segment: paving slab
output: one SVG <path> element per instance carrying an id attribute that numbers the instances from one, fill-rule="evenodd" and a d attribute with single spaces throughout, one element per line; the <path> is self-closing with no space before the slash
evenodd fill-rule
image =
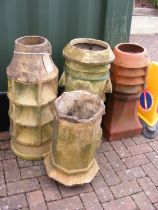
<path id="1" fill-rule="evenodd" d="M 152 61 L 157 61 L 158 63 L 158 34 L 154 34 L 150 35 L 131 35 L 130 38 L 130 42 L 137 43 L 143 46 L 147 49 L 149 54 Z"/>
<path id="2" fill-rule="evenodd" d="M 0 165 L 0 209 L 21 209 L 34 210 L 39 208 L 52 210 L 57 209 L 64 209 L 73 210 L 77 209 L 81 210 L 106 209 L 110 210 L 125 209 L 156 209 L 158 205 L 158 156 L 157 151 L 158 139 L 157 137 L 151 141 L 142 136 L 119 140 L 116 142 L 103 142 L 101 148 L 97 150 L 96 157 L 98 163 L 100 167 L 100 171 L 91 183 L 75 187 L 66 187 L 47 177 L 44 165 L 42 161 L 25 161 L 21 160 L 14 155 L 10 149 L 10 142 L 8 140 L 1 142 L 0 152 L 1 156 Z"/>

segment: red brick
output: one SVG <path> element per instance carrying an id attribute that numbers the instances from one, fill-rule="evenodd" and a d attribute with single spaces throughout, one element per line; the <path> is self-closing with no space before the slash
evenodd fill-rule
<path id="1" fill-rule="evenodd" d="M 48 209 L 51 210 L 66 210 L 64 209 L 72 210 L 83 209 L 83 206 L 81 201 L 79 197 L 77 196 L 73 196 L 75 197 L 72 197 L 56 201 L 52 202 L 50 202 L 46 205 L 48 205 Z"/>
<path id="2" fill-rule="evenodd" d="M 145 192 L 141 192 L 132 196 L 135 202 L 140 210 L 155 210 L 154 206 L 152 205 L 150 201 L 144 193 Z"/>
<path id="3" fill-rule="evenodd" d="M 2 161 L 0 161 L 0 181 L 3 180 L 4 180 L 4 176 L 3 169 L 4 169 Z"/>
<path id="4" fill-rule="evenodd" d="M 95 209 L 100 210 L 102 210 L 103 209 L 96 196 L 94 192 L 90 192 L 92 193 L 85 193 L 80 195 L 81 197 L 81 201 L 82 199 L 83 204 L 87 210 L 89 209 L 92 210 L 97 210 Z"/>
<path id="5" fill-rule="evenodd" d="M 17 158 L 18 164 L 20 168 L 22 168 L 26 167 L 33 166 L 33 165 L 32 161 L 24 160 Z"/>
<path id="6" fill-rule="evenodd" d="M 93 183 L 91 183 L 96 194 L 101 203 L 109 201 L 113 199 L 114 198 L 110 190 L 106 184 L 103 178 L 101 177 L 103 176 L 97 176 L 99 177 L 95 177 L 92 182 Z"/>
<path id="7" fill-rule="evenodd" d="M 4 160 L 3 165 L 4 163 L 4 168 L 6 180 L 8 182 L 13 181 L 17 181 L 21 179 L 20 176 L 20 172 L 17 164 L 16 159 L 7 159 L 9 160 Z"/>
<path id="8" fill-rule="evenodd" d="M 126 167 L 115 151 L 110 151 L 105 153 L 106 158 L 114 170 L 116 173 L 116 171 L 120 171 L 126 169 Z"/>
<path id="9" fill-rule="evenodd" d="M 60 191 L 63 198 L 71 197 L 77 195 L 82 194 L 80 193 L 84 193 L 91 192 L 93 190 L 90 184 L 85 184 L 81 186 L 72 186 L 71 188 L 65 187 L 67 186 L 59 185 L 59 187 Z"/>
<path id="10" fill-rule="evenodd" d="M 60 192 L 59 191 L 55 183 L 53 181 L 51 184 L 42 186 L 43 193 L 46 201 L 48 202 L 56 200 L 60 200 L 61 198 Z"/>
<path id="11" fill-rule="evenodd" d="M 156 168 L 151 164 L 153 163 L 148 163 L 150 164 L 143 165 L 142 167 L 145 172 L 146 172 L 147 176 L 151 179 L 155 186 L 158 186 L 158 172 Z"/>
<path id="12" fill-rule="evenodd" d="M 148 177 L 145 177 L 137 180 L 139 184 L 145 193 L 152 203 L 158 202 L 158 191 L 157 189 Z"/>
<path id="13" fill-rule="evenodd" d="M 10 137 L 9 131 L 3 131 L 5 132 L 0 132 L 0 141 L 4 142 L 7 141 Z"/>
<path id="14" fill-rule="evenodd" d="M 39 176 L 39 181 L 42 186 L 44 185 L 51 184 L 53 182 L 55 182 L 53 179 L 47 176 L 41 176 L 40 178 Z"/>
<path id="15" fill-rule="evenodd" d="M 4 150 L 0 151 L 0 160 L 14 159 L 16 158 L 16 157 L 12 151 L 13 150 L 7 149 L 9 150 Z"/>
<path id="16" fill-rule="evenodd" d="M 158 203 L 155 203 L 154 206 L 156 210 L 158 210 Z"/>
<path id="17" fill-rule="evenodd" d="M 113 170 L 112 168 L 105 158 L 105 156 L 101 153 L 100 153 L 96 155 L 96 158 L 98 163 L 100 167 L 100 172 L 104 178 L 106 182 L 108 185 L 109 186 L 115 185 L 120 183 L 120 181 L 116 174 Z"/>
<path id="18" fill-rule="evenodd" d="M 107 164 L 107 161 L 103 153 L 98 153 L 100 154 L 96 154 L 96 158 L 97 162 L 100 166 L 103 165 L 103 166 Z"/>
<path id="19" fill-rule="evenodd" d="M 8 195 L 12 195 L 17 194 L 29 192 L 40 189 L 40 184 L 39 186 L 38 179 L 36 178 L 34 178 L 32 179 L 23 180 L 19 181 L 11 182 L 7 184 L 8 194 Z"/>
<path id="20" fill-rule="evenodd" d="M 103 206 L 104 210 L 124 210 L 122 209 L 127 210 L 136 210 L 137 208 L 135 204 L 131 198 L 132 197 L 126 197 L 122 198 L 109 202 L 103 204 Z"/>
<path id="21" fill-rule="evenodd" d="M 128 148 L 128 147 L 135 146 L 136 145 L 134 141 L 133 142 L 132 138 L 125 138 L 127 139 L 122 139 L 122 143 Z"/>
<path id="22" fill-rule="evenodd" d="M 158 141 L 153 141 L 155 142 L 150 142 L 149 144 L 155 151 L 156 152 L 158 153 Z"/>
<path id="23" fill-rule="evenodd" d="M 151 152 L 152 150 L 152 148 L 147 144 L 140 144 L 142 145 L 138 145 L 131 147 L 128 148 L 132 155 L 136 155 L 148 152 Z"/>
<path id="24" fill-rule="evenodd" d="M 4 181 L 4 175 L 3 171 L 0 171 L 0 181 Z"/>
<path id="25" fill-rule="evenodd" d="M 121 141 L 113 141 L 115 142 L 111 142 L 111 144 L 120 157 L 123 158 L 131 156 L 131 155 L 127 149 L 125 147 Z"/>
<path id="26" fill-rule="evenodd" d="M 3 164 L 1 160 L 0 163 L 0 172 L 3 171 Z"/>
<path id="27" fill-rule="evenodd" d="M 95 176 L 100 176 L 101 174 L 99 170 Z"/>
<path id="28" fill-rule="evenodd" d="M 104 140 L 103 140 L 100 147 L 99 148 L 96 153 L 100 153 L 109 151 L 113 150 L 113 149 L 109 142 L 107 142 Z"/>
<path id="29" fill-rule="evenodd" d="M 128 158 L 126 158 L 122 159 L 122 160 L 127 167 L 127 168 L 131 168 L 137 166 L 138 166 L 149 163 L 149 161 L 145 155 L 143 154 L 139 155 L 138 155 Z"/>
<path id="30" fill-rule="evenodd" d="M 0 150 L 3 150 L 10 149 L 10 141 L 4 141 L 0 142 Z"/>
<path id="31" fill-rule="evenodd" d="M 28 210 L 30 209 L 26 207 L 21 209 L 19 210 Z"/>
<path id="32" fill-rule="evenodd" d="M 0 206 L 1 210 L 12 210 L 19 209 L 24 207 L 28 207 L 27 206 L 26 198 L 24 194 L 20 194 L 18 195 L 10 196 L 2 198 L 0 198 Z"/>
<path id="33" fill-rule="evenodd" d="M 111 187 L 111 189 L 116 198 L 118 198 L 134 194 L 135 193 L 140 192 L 141 190 L 139 186 L 135 180 L 134 181 L 130 181 L 124 182 L 118 185 L 114 186 Z"/>
<path id="34" fill-rule="evenodd" d="M 16 158 L 16 157 L 12 150 L 10 149 L 8 150 L 4 150 L 5 155 L 4 158 L 4 159 L 8 160 L 6 159 L 12 159 Z"/>
<path id="35" fill-rule="evenodd" d="M 101 174 L 104 178 L 108 186 L 110 186 L 118 184 L 121 182 L 116 174 L 110 166 L 106 167 L 107 166 L 101 166 L 100 168 L 100 172 Z"/>
<path id="36" fill-rule="evenodd" d="M 0 160 L 4 160 L 5 155 L 4 151 L 0 151 Z"/>
<path id="37" fill-rule="evenodd" d="M 45 166 L 43 165 L 38 165 L 40 166 L 35 166 L 24 168 L 21 169 L 21 175 L 23 179 L 32 178 L 46 175 L 46 173 Z"/>
<path id="38" fill-rule="evenodd" d="M 139 145 L 139 144 L 143 144 L 151 141 L 151 139 L 146 138 L 142 135 L 140 136 L 134 137 L 132 138 L 135 143 Z"/>
<path id="39" fill-rule="evenodd" d="M 0 180 L 0 198 L 2 196 L 6 196 L 6 186 L 4 180 Z"/>
<path id="40" fill-rule="evenodd" d="M 45 210 L 47 209 L 46 204 L 44 200 L 43 195 L 41 190 L 37 190 L 39 191 L 35 191 L 33 192 L 27 193 L 27 198 L 29 205 L 29 209 L 32 210 Z"/>
<path id="41" fill-rule="evenodd" d="M 37 166 L 42 165 L 44 165 L 43 160 L 35 160 L 37 161 L 33 161 L 33 165 Z"/>
<path id="42" fill-rule="evenodd" d="M 19 210 L 28 210 L 30 209 L 26 207 L 21 209 Z"/>
<path id="43" fill-rule="evenodd" d="M 39 177 L 39 180 L 42 187 L 43 192 L 45 199 L 47 202 L 61 199 L 61 196 L 58 188 L 54 180 L 53 180 L 46 176 L 42 176 L 44 177 Z"/>
<path id="44" fill-rule="evenodd" d="M 122 181 L 126 181 L 136 179 L 142 177 L 146 176 L 145 175 L 145 174 L 141 168 L 142 167 L 137 166 L 139 167 L 136 167 L 122 171 L 118 172 L 117 173 Z"/>
<path id="45" fill-rule="evenodd" d="M 154 153 L 156 152 L 150 152 L 152 153 L 147 153 L 146 155 L 151 162 L 152 162 L 154 166 L 158 169 L 158 154 Z"/>

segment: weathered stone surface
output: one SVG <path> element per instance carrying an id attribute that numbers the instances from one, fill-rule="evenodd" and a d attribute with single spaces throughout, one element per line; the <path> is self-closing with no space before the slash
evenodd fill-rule
<path id="1" fill-rule="evenodd" d="M 48 175 L 54 179 L 65 185 L 69 186 L 87 183 L 90 182 L 97 173 L 99 168 L 96 162 L 95 157 L 95 152 L 101 140 L 102 131 L 101 126 L 102 115 L 104 114 L 104 104 L 98 96 L 85 91 L 80 90 L 78 91 L 66 92 L 62 94 L 59 98 L 55 100 L 54 105 L 54 112 L 55 116 L 54 121 L 54 134 L 52 142 L 52 150 L 50 155 L 45 159 L 45 163 Z"/>
<path id="2" fill-rule="evenodd" d="M 109 73 L 110 64 L 114 59 L 114 55 L 109 45 L 106 43 L 100 40 L 91 39 L 87 38 L 79 38 L 70 41 L 63 50 L 63 55 L 65 58 L 65 70 L 60 80 L 59 84 L 65 86 L 65 90 L 68 91 L 79 90 L 83 90 L 88 91 L 97 95 L 99 95 L 102 100 L 105 100 L 105 93 L 112 91 L 111 80 L 110 82 Z"/>
<path id="3" fill-rule="evenodd" d="M 12 149 L 15 154 L 21 158 L 29 160 L 40 159 L 44 158 L 50 151 L 50 143 L 53 131 L 52 122 L 54 118 L 53 109 L 53 102 L 57 95 L 57 88 L 58 70 L 57 68 L 51 59 L 51 46 L 47 39 L 37 36 L 29 36 L 25 37 L 21 37 L 15 41 L 14 54 L 11 62 L 7 69 L 8 81 L 8 96 L 10 103 L 10 109 L 9 107 L 11 142 Z"/>

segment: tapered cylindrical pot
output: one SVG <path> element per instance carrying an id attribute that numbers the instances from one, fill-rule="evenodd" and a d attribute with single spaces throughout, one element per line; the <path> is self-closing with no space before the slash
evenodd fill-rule
<path id="1" fill-rule="evenodd" d="M 114 48 L 115 60 L 112 65 L 111 70 L 111 78 L 113 86 L 113 93 L 109 100 L 107 104 L 106 114 L 103 118 L 103 129 L 104 135 L 107 140 L 114 140 L 122 138 L 126 138 L 138 135 L 141 133 L 142 127 L 139 121 L 137 114 L 137 106 L 140 94 L 144 88 L 146 79 L 147 72 L 147 68 L 150 62 L 146 49 L 136 44 L 128 43 L 119 44 Z"/>
<path id="2" fill-rule="evenodd" d="M 51 46 L 47 39 L 37 36 L 27 36 L 17 39 L 15 42 L 14 54 L 11 62 L 7 69 L 8 81 L 8 95 L 10 102 L 10 107 L 9 111 L 10 121 L 11 143 L 11 147 L 16 155 L 22 158 L 31 160 L 40 159 L 44 157 L 49 153 L 50 149 L 50 144 L 52 136 L 53 131 L 52 122 L 54 118 L 53 109 L 53 103 L 57 95 L 58 70 L 51 58 Z"/>
<path id="3" fill-rule="evenodd" d="M 109 76 L 109 72 L 110 64 L 114 59 L 114 55 L 110 47 L 107 43 L 100 40 L 91 39 L 85 38 L 79 38 L 71 41 L 67 44 L 63 50 L 63 55 L 65 58 L 65 64 L 64 68 L 65 70 L 62 76 L 59 84 L 65 86 L 65 91 L 81 90 L 85 90 L 100 96 L 101 100 L 105 100 L 105 93 L 112 91 L 111 82 Z"/>
<path id="4" fill-rule="evenodd" d="M 66 92 L 62 94 L 59 98 L 55 100 L 55 105 L 54 112 L 55 116 L 54 123 L 54 133 L 52 141 L 52 149 L 50 154 L 46 157 L 45 162 L 47 172 L 49 176 L 61 183 L 68 186 L 81 184 L 90 182 L 97 172 L 99 168 L 94 156 L 98 143 L 101 139 L 102 134 L 102 130 L 100 125 L 105 109 L 104 104 L 98 96 L 85 91 L 80 90 L 78 91 Z"/>

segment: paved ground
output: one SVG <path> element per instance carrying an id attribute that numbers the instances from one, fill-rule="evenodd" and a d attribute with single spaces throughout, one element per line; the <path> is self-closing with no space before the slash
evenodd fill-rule
<path id="1" fill-rule="evenodd" d="M 48 178 L 42 161 L 26 161 L 17 159 L 10 149 L 10 145 L 9 141 L 0 141 L 0 210 L 5 210 L 9 209 L 13 210 L 18 209 L 29 210 L 73 210 L 77 209 L 84 210 L 99 210 L 103 209 L 110 210 L 116 210 L 120 209 L 133 210 L 139 209 L 146 210 L 158 209 L 158 137 L 153 140 L 148 140 L 142 136 L 109 143 L 104 141 L 97 152 L 96 157 L 100 167 L 100 171 L 94 179 L 91 184 L 87 184 L 79 187 L 68 188 L 61 185 Z M 131 41 L 139 43 L 148 48 L 151 58 L 158 61 L 158 35 L 152 36 L 132 36 Z"/>
<path id="2" fill-rule="evenodd" d="M 129 210 L 140 209 L 145 210 L 158 209 L 158 138 L 151 141 L 142 136 L 131 139 L 125 139 L 121 141 L 117 141 L 110 143 L 104 141 L 97 152 L 96 157 L 100 167 L 100 171 L 94 179 L 91 184 L 87 184 L 79 187 L 68 188 L 61 185 L 48 178 L 42 161 L 26 161 L 18 159 L 11 151 L 9 141 L 4 141 L 0 142 L 0 209 L 21 209 L 25 210 L 29 209 L 34 210 L 44 210 L 48 208 L 50 210 L 73 210 L 77 209 L 98 210 L 104 209 L 108 210 L 119 209 L 125 209 Z"/>
<path id="3" fill-rule="evenodd" d="M 130 37 L 130 41 L 133 42 L 138 43 L 145 47 L 148 51 L 150 55 L 151 59 L 158 62 L 158 34 L 153 34 L 155 35 L 133 35 Z"/>

